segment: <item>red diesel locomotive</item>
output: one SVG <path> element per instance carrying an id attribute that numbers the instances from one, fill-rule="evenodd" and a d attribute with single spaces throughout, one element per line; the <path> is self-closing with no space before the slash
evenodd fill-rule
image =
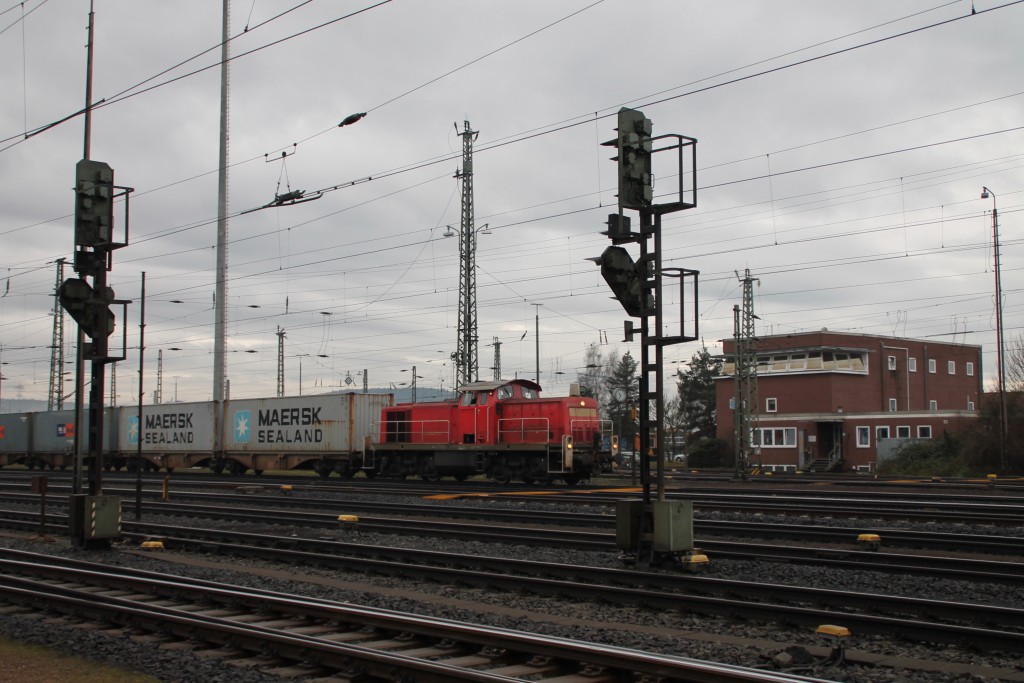
<path id="1" fill-rule="evenodd" d="M 523 379 L 474 382 L 461 388 L 457 399 L 438 402 L 401 404 L 382 409 L 379 439 L 364 455 L 363 468 L 385 478 L 417 475 L 430 481 L 449 475 L 460 481 L 477 473 L 502 483 L 517 480 L 527 483 L 562 481 L 570 486 L 587 479 L 610 464 L 616 446 L 609 421 L 599 419 L 596 399 L 580 396 L 575 384 L 567 397 L 541 398 L 539 384 Z"/>

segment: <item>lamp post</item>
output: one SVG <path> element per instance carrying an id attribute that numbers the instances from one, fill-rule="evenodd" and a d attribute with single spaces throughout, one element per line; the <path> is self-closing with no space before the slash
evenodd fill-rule
<path id="1" fill-rule="evenodd" d="M 988 188 L 983 186 L 981 199 L 987 199 L 991 195 L 993 203 L 992 216 L 993 243 L 994 251 L 995 289 L 997 344 L 998 386 L 1000 418 L 999 444 L 1000 468 L 1005 471 L 1008 466 L 1006 448 L 1008 429 L 1005 387 L 1004 343 L 1003 330 L 1001 272 L 997 206 L 995 193 Z"/>

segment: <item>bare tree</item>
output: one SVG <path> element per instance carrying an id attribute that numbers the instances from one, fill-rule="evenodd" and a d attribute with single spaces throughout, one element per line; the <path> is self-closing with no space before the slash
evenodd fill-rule
<path id="1" fill-rule="evenodd" d="M 1006 350 L 1005 367 L 1005 379 L 1008 391 L 1024 392 L 1024 331 L 1011 340 Z"/>

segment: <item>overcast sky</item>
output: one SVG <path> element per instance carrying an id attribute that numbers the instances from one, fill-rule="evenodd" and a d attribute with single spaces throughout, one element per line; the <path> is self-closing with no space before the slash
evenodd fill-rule
<path id="1" fill-rule="evenodd" d="M 983 345 L 986 380 L 992 385 L 996 366 L 991 199 L 980 199 L 982 185 L 994 189 L 1000 221 L 1006 338 L 1024 330 L 1024 219 L 1024 3 L 962 0 L 889 2 L 614 0 L 284 1 L 234 0 L 231 19 L 228 337 L 227 375 L 234 398 L 275 395 L 278 327 L 285 329 L 287 394 L 306 393 L 328 391 L 368 370 L 371 387 L 406 382 L 414 365 L 424 386 L 451 388 L 458 319 L 458 241 L 443 234 L 460 220 L 459 169 L 464 121 L 478 132 L 474 162 L 475 216 L 478 229 L 477 274 L 481 377 L 492 376 L 493 338 L 500 338 L 503 377 L 535 375 L 535 316 L 539 316 L 541 383 L 549 393 L 563 393 L 581 367 L 588 344 L 639 357 L 639 345 L 621 343 L 624 314 L 591 261 L 609 244 L 600 233 L 617 200 L 613 151 L 597 144 L 614 137 L 615 111 L 627 104 L 652 118 L 655 134 L 677 133 L 697 138 L 697 208 L 664 217 L 664 265 L 700 270 L 700 335 L 714 354 L 732 333 L 732 307 L 742 301 L 736 271 L 754 276 L 759 335 L 822 329 Z M 163 399 L 206 400 L 212 395 L 221 7 L 212 0 L 96 0 L 94 100 L 91 157 L 111 164 L 118 185 L 132 186 L 130 246 L 115 252 L 111 283 L 119 297 L 139 300 L 140 272 L 147 272 L 145 392 L 155 390 L 157 351 L 163 349 Z M 47 398 L 56 258 L 72 256 L 74 166 L 84 153 L 81 115 L 26 139 L 24 134 L 75 114 L 85 106 L 87 0 L 11 0 L 1 5 L 0 252 L 2 398 Z M 128 311 L 128 358 L 118 370 L 117 403 L 136 401 L 140 307 Z M 316 202 L 246 213 L 289 190 L 329 190 Z M 657 201 L 673 201 L 674 169 L 660 158 L 655 166 Z M 700 341 L 667 349 L 667 373 L 700 348 Z M 342 129 L 337 122 L 358 111 L 367 117 Z"/>

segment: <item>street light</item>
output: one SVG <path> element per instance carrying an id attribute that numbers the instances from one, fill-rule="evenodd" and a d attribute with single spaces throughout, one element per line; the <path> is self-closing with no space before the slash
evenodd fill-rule
<path id="1" fill-rule="evenodd" d="M 988 188 L 983 186 L 981 199 L 987 199 L 991 195 L 993 203 L 992 218 L 995 276 L 995 295 L 997 339 L 998 388 L 1000 412 L 999 451 L 1001 468 L 1004 472 L 1008 466 L 1006 448 L 1008 429 L 1005 389 L 1004 345 L 1002 311 L 1002 297 L 1000 251 L 998 227 L 998 218 L 995 193 Z"/>

